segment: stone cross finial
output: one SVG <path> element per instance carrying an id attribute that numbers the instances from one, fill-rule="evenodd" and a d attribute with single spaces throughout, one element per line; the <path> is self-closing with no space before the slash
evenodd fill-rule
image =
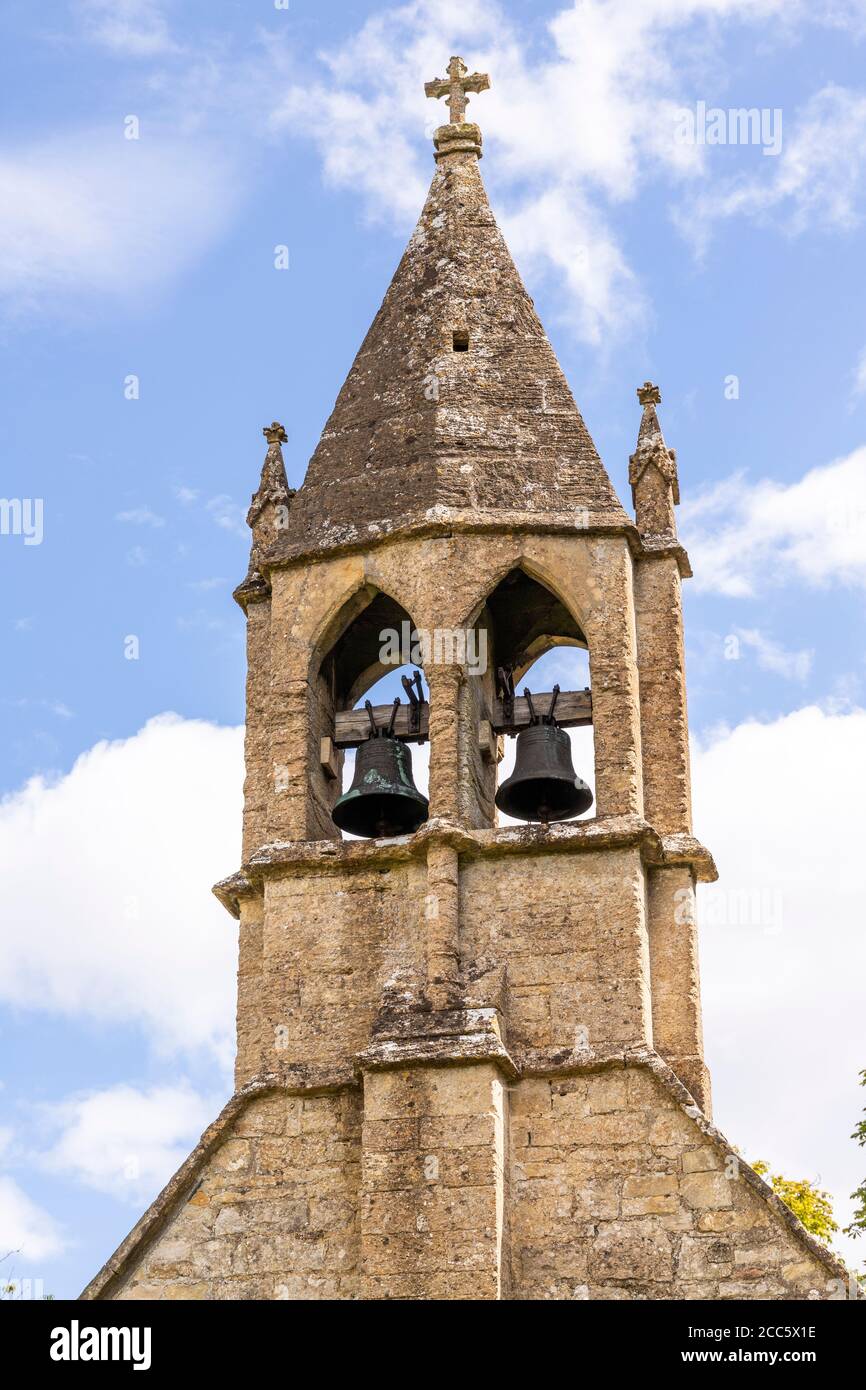
<path id="1" fill-rule="evenodd" d="M 468 91 L 475 93 L 490 89 L 490 79 L 488 75 L 476 73 L 469 75 L 467 67 L 460 57 L 452 56 L 448 66 L 448 77 L 444 79 L 435 79 L 425 83 L 425 93 L 428 98 L 438 99 L 447 95 L 451 124 L 459 124 L 465 121 Z"/>
<path id="2" fill-rule="evenodd" d="M 639 402 L 642 406 L 653 405 L 659 405 L 661 401 L 660 388 L 647 380 L 642 387 L 637 388 L 637 395 Z"/>
<path id="3" fill-rule="evenodd" d="M 280 445 L 287 442 L 287 434 L 283 426 L 278 422 L 274 421 L 270 426 L 263 427 L 263 433 L 269 445 L 276 444 Z"/>

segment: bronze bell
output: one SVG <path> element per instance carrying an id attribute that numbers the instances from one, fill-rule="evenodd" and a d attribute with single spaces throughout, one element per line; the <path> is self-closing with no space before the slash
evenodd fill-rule
<path id="1" fill-rule="evenodd" d="M 558 726 L 553 718 L 559 687 L 555 686 L 549 713 L 545 716 L 536 715 L 529 689 L 523 689 L 529 703 L 531 724 L 517 735 L 515 769 L 497 791 L 495 801 L 498 808 L 512 818 L 527 821 L 553 822 L 570 819 L 585 811 L 592 805 L 593 797 L 589 786 L 576 775 L 573 765 L 570 740 L 566 731 Z"/>
<path id="2" fill-rule="evenodd" d="M 413 779 L 410 747 L 392 735 L 399 698 L 394 704 L 388 729 L 377 729 L 370 701 L 365 702 L 371 725 L 371 735 L 358 747 L 352 786 L 336 801 L 331 818 L 339 828 L 355 835 L 370 838 L 385 838 L 412 833 L 428 818 L 429 802 L 416 788 Z"/>

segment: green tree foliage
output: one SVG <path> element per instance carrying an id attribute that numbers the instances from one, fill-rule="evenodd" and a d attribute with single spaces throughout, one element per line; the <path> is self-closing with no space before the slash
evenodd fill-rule
<path id="1" fill-rule="evenodd" d="M 808 1180 L 790 1180 L 779 1174 L 770 1174 L 770 1164 L 763 1160 L 758 1160 L 752 1164 L 753 1169 L 768 1182 L 776 1194 L 800 1220 L 804 1227 L 824 1243 L 829 1244 L 833 1234 L 839 1229 L 838 1224 L 834 1221 L 830 1194 L 818 1188 Z"/>
<path id="2" fill-rule="evenodd" d="M 845 1233 L 853 1237 L 858 1236 L 866 1232 L 866 1179 L 851 1195 L 853 1199 L 857 1204 L 852 1222 L 845 1229 Z M 866 1110 L 864 1110 L 864 1118 L 860 1120 L 851 1137 L 855 1139 L 861 1147 L 866 1147 Z M 860 1086 L 866 1086 L 866 1069 L 860 1073 Z"/>

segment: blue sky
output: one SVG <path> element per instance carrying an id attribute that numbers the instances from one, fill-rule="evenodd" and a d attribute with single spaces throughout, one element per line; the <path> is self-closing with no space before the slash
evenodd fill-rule
<path id="1" fill-rule="evenodd" d="M 0 765 L 8 936 L 0 976 L 6 1080 L 0 1092 L 0 1206 L 21 1277 L 41 1277 L 58 1296 L 74 1294 L 122 1237 L 228 1092 L 233 927 L 207 890 L 238 863 L 244 619 L 229 595 L 246 570 L 245 508 L 258 480 L 266 421 L 286 424 L 289 480 L 296 485 L 406 242 L 432 173 L 430 133 L 442 115 L 422 92 L 455 51 L 493 79 L 469 110 L 485 131 L 484 176 L 494 208 L 620 496 L 628 506 L 627 466 L 640 419 L 634 388 L 647 378 L 661 383 L 663 428 L 680 461 L 680 528 L 696 568 L 686 605 L 697 830 L 716 853 L 725 881 L 763 904 L 742 924 L 723 898 L 702 942 L 707 1041 L 719 1123 L 746 1152 L 821 1179 L 841 1202 L 861 1175 L 850 1133 L 862 1102 L 855 1074 L 866 1062 L 855 988 L 864 917 L 852 870 L 864 754 L 864 586 L 866 582 L 866 311 L 862 219 L 866 197 L 866 4 L 727 0 L 612 0 L 584 3 L 307 4 L 73 0 L 46 8 L 8 0 L 0 17 L 4 133 L 0 147 L 0 452 L 4 498 L 43 499 L 42 544 L 0 534 L 3 744 Z M 781 152 L 749 144 L 689 145 L 675 139 L 677 112 L 709 106 L 781 111 Z"/>

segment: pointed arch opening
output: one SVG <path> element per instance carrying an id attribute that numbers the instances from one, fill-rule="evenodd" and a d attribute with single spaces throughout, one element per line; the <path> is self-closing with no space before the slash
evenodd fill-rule
<path id="1" fill-rule="evenodd" d="M 416 668 L 401 658 L 412 645 L 414 623 L 408 611 L 391 595 L 368 586 L 353 593 L 327 627 L 310 675 L 310 742 L 313 833 L 320 838 L 356 838 L 336 827 L 331 816 L 337 799 L 351 786 L 355 768 L 356 747 L 344 744 L 337 734 L 337 716 L 348 711 L 363 711 L 367 699 L 376 707 L 391 705 L 398 696 L 404 706 L 409 704 L 401 678 L 411 678 Z M 428 759 L 425 751 L 418 757 L 418 744 L 412 743 L 412 765 L 419 791 L 426 793 Z M 422 681 L 423 699 L 429 698 Z M 359 724 L 366 727 L 366 714 Z"/>
<path id="2" fill-rule="evenodd" d="M 549 695 L 557 685 L 564 691 L 580 691 L 590 688 L 589 659 L 588 651 L 573 644 L 561 643 L 547 649 L 521 674 L 519 693 L 526 687 L 533 693 L 535 706 L 539 714 L 545 715 L 550 702 Z M 595 817 L 595 768 L 593 728 L 588 725 L 565 728 L 571 747 L 571 758 L 575 774 L 590 788 L 594 800 L 589 808 L 568 819 L 585 820 Z M 502 758 L 498 765 L 497 788 L 513 774 L 519 734 L 509 734 L 502 737 Z M 523 824 L 499 810 L 498 818 L 500 825 Z"/>
<path id="3" fill-rule="evenodd" d="M 582 630 L 561 599 L 548 587 L 521 567 L 514 567 L 504 577 L 488 597 L 486 603 L 492 625 L 497 667 L 510 667 L 516 681 L 522 679 L 531 666 L 553 646 L 572 646 L 586 649 L 587 642 Z"/>
<path id="4" fill-rule="evenodd" d="M 570 741 L 575 773 L 594 790 L 594 753 L 591 715 L 577 722 L 582 709 L 589 712 L 592 696 L 580 703 L 590 686 L 588 642 L 579 622 L 554 590 L 519 564 L 510 569 L 489 593 L 474 623 L 487 646 L 487 673 L 481 682 L 469 682 L 465 726 L 473 735 L 465 760 L 472 768 L 469 811 L 471 820 L 477 825 L 515 824 L 494 806 L 497 790 L 514 769 L 518 733 L 506 717 L 512 693 L 518 718 L 522 716 L 524 686 L 531 690 L 537 715 L 547 716 L 554 687 L 564 692 L 557 709 Z M 594 807 L 574 818 L 586 819 L 594 815 Z M 568 691 L 574 698 L 563 698 Z"/>
<path id="5" fill-rule="evenodd" d="M 387 673 L 369 686 L 360 691 L 352 709 L 362 711 L 367 700 L 378 710 L 384 710 L 399 698 L 404 706 L 408 703 L 403 682 L 403 678 L 414 684 L 415 673 L 422 670 L 410 662 L 388 668 Z M 424 796 L 428 794 L 429 776 L 429 742 L 415 740 L 409 746 L 409 765 L 414 786 Z M 348 791 L 352 785 L 356 768 L 357 748 L 348 748 L 344 752 L 339 795 Z M 429 691 L 421 674 L 421 697 L 429 702 Z M 343 839 L 350 840 L 358 837 L 343 829 L 340 833 Z"/>

